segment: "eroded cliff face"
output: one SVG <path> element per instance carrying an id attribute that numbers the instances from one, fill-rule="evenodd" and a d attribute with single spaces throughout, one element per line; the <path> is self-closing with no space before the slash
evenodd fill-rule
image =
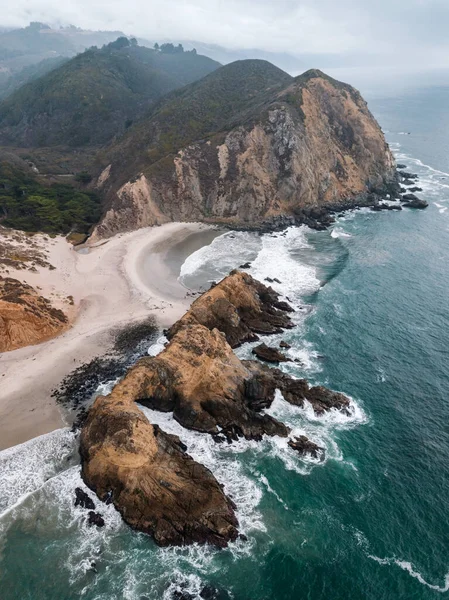
<path id="1" fill-rule="evenodd" d="M 395 162 L 379 126 L 369 111 L 365 102 L 355 89 L 335 81 L 318 71 L 311 71 L 298 78 L 241 124 L 205 140 L 195 142 L 154 164 L 147 164 L 128 181 L 120 183 L 119 164 L 112 164 L 110 177 L 104 188 L 109 200 L 109 209 L 97 229 L 97 236 L 107 236 L 119 231 L 165 222 L 166 220 L 215 222 L 247 227 L 273 222 L 280 216 L 300 218 L 302 212 L 318 207 L 331 207 L 339 204 L 360 202 L 370 192 L 385 192 L 386 186 L 394 180 Z"/>
<path id="2" fill-rule="evenodd" d="M 0 352 L 3 352 L 42 342 L 60 333 L 67 323 L 67 318 L 61 310 L 53 308 L 50 302 L 41 296 L 30 286 L 12 278 L 0 276 Z"/>

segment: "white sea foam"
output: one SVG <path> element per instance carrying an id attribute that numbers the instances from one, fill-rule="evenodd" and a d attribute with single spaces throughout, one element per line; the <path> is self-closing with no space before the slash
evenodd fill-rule
<path id="1" fill-rule="evenodd" d="M 168 342 L 168 339 L 164 336 L 162 336 L 157 339 L 157 341 L 148 348 L 148 355 L 153 356 L 157 356 L 163 349 L 164 351 L 165 346 Z"/>
<path id="2" fill-rule="evenodd" d="M 320 283 L 316 275 L 315 268 L 301 263 L 298 259 L 301 250 L 309 247 L 306 238 L 306 226 L 292 227 L 280 233 L 265 234 L 261 236 L 248 232 L 229 232 L 214 239 L 210 245 L 202 248 L 188 257 L 181 267 L 180 280 L 188 286 L 190 277 L 205 278 L 209 281 L 220 279 L 244 262 L 251 262 L 250 274 L 261 281 L 267 278 L 278 279 L 281 283 L 275 281 L 270 283 L 277 291 L 285 296 L 297 298 L 302 294 L 312 292 L 319 288 Z"/>
<path id="3" fill-rule="evenodd" d="M 74 434 L 67 428 L 63 428 L 36 438 L 0 452 L 0 515 L 12 507 L 21 503 L 23 499 L 43 486 L 46 482 L 78 460 L 78 456 Z"/>
<path id="4" fill-rule="evenodd" d="M 334 227 L 331 232 L 331 237 L 334 238 L 350 238 L 351 236 L 352 235 L 346 232 L 340 227 Z M 344 216 L 343 218 L 342 216 L 342 220 L 345 220 Z"/>
<path id="5" fill-rule="evenodd" d="M 219 482 L 223 484 L 226 494 L 230 496 L 237 506 L 237 515 L 240 525 L 240 531 L 247 534 L 254 530 L 265 530 L 261 515 L 258 511 L 257 507 L 262 497 L 262 490 L 256 483 L 245 474 L 243 465 L 238 459 L 239 454 L 257 446 L 257 442 L 249 442 L 243 440 L 230 444 L 216 444 L 208 434 L 187 430 L 174 420 L 171 414 L 158 412 L 141 406 L 142 410 L 152 424 L 158 424 L 165 432 L 177 435 L 186 444 L 188 453 L 197 461 L 211 470 Z"/>
<path id="6" fill-rule="evenodd" d="M 298 301 L 302 295 L 314 292 L 321 286 L 314 267 L 301 263 L 300 258 L 301 250 L 310 248 L 306 238 L 307 229 L 304 225 L 300 227 L 292 227 L 281 233 L 265 234 L 262 238 L 262 247 L 257 256 L 252 262 L 250 272 L 255 278 L 263 282 L 266 277 L 273 279 L 277 279 L 282 283 L 270 282 L 273 288 L 283 295 Z"/>
<path id="7" fill-rule="evenodd" d="M 449 571 L 444 578 L 444 585 L 440 586 L 427 582 L 421 574 L 416 570 L 411 562 L 398 559 L 394 557 L 386 558 L 382 558 L 372 555 L 368 555 L 369 558 L 382 565 L 395 565 L 409 573 L 412 577 L 417 579 L 420 583 L 433 590 L 442 593 L 449 591 Z"/>
<path id="8" fill-rule="evenodd" d="M 189 276 L 207 273 L 210 277 L 209 281 L 216 279 L 220 279 L 229 273 L 229 271 L 237 267 L 242 263 L 253 259 L 257 254 L 261 246 L 261 238 L 257 234 L 249 232 L 228 232 L 212 240 L 211 244 L 203 247 L 189 256 L 185 261 L 181 267 L 180 274 L 180 279 L 184 284 Z"/>

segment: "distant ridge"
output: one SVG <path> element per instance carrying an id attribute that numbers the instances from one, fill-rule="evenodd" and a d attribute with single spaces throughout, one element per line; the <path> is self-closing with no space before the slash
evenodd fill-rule
<path id="1" fill-rule="evenodd" d="M 27 147 L 64 145 L 74 146 L 101 145 L 116 135 L 122 133 L 153 103 L 166 93 L 208 74 L 220 65 L 216 62 L 195 52 L 186 52 L 167 54 L 138 46 L 135 42 L 123 37 L 99 50 L 93 47 L 39 78 L 19 88 L 0 105 L 0 144 Z"/>

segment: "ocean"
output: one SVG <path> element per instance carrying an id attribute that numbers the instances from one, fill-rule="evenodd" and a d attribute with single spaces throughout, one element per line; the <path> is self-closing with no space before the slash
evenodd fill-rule
<path id="1" fill-rule="evenodd" d="M 352 600 L 436 599 L 449 593 L 449 309 L 449 88 L 433 87 L 373 98 L 369 106 L 383 128 L 398 161 L 419 175 L 420 195 L 430 203 L 426 211 L 348 211 L 327 231 L 315 232 L 302 227 L 263 236 L 242 232 L 227 232 L 189 256 L 181 268 L 180 281 L 190 288 L 205 286 L 244 262 L 251 261 L 250 273 L 260 279 L 277 277 L 282 283 L 272 285 L 297 307 L 295 328 L 266 342 L 284 339 L 292 345 L 289 355 L 302 361 L 284 366 L 289 372 L 348 394 L 352 400 L 350 416 L 334 412 L 317 418 L 309 407 L 296 409 L 277 397 L 269 412 L 326 449 L 326 460 L 301 459 L 280 439 L 218 445 L 205 435 L 185 430 L 168 415 L 145 409 L 150 421 L 181 437 L 192 456 L 210 468 L 235 502 L 242 532 L 248 537 L 223 550 L 201 547 L 160 549 L 146 536 L 127 529 L 112 506 L 100 506 L 107 525 L 102 529 L 88 527 L 83 509 L 74 508 L 74 487 L 83 486 L 74 436 L 65 428 L 0 453 L 0 599 L 5 600 L 112 600 L 160 600 L 209 598 L 243 600 Z M 241 347 L 238 355 L 250 357 L 250 347 Z"/>

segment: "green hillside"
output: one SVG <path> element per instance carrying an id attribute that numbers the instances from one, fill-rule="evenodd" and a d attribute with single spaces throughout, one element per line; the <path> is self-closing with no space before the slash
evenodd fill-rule
<path id="1" fill-rule="evenodd" d="M 167 54 L 139 46 L 125 38 L 120 39 L 100 49 L 92 48 L 77 56 L 43 76 L 21 87 L 0 104 L 0 144 L 5 145 L 30 147 L 62 145 L 67 146 L 102 145 L 116 135 L 122 133 L 154 103 L 165 94 L 211 72 L 219 66 L 216 62 L 192 52 Z"/>
<path id="2" fill-rule="evenodd" d="M 266 61 L 258 60 L 245 60 L 235 62 L 220 68 L 201 80 L 174 92 L 165 97 L 150 109 L 145 118 L 140 121 L 121 139 L 117 141 L 105 155 L 105 161 L 119 158 L 124 172 L 126 167 L 132 163 L 131 172 L 140 166 L 147 167 L 191 142 L 210 136 L 237 123 L 243 123 L 248 116 L 254 112 L 258 113 L 265 103 L 293 81 L 291 76 Z"/>
<path id="3" fill-rule="evenodd" d="M 89 191 L 82 191 L 71 186 L 57 183 L 50 185 L 45 185 L 33 174 L 28 170 L 20 165 L 20 161 L 8 157 L 0 156 L 0 224 L 7 227 L 11 227 L 28 231 L 42 231 L 48 233 L 62 233 L 75 232 L 87 234 L 92 225 L 98 221 L 101 213 L 100 197 Z"/>

